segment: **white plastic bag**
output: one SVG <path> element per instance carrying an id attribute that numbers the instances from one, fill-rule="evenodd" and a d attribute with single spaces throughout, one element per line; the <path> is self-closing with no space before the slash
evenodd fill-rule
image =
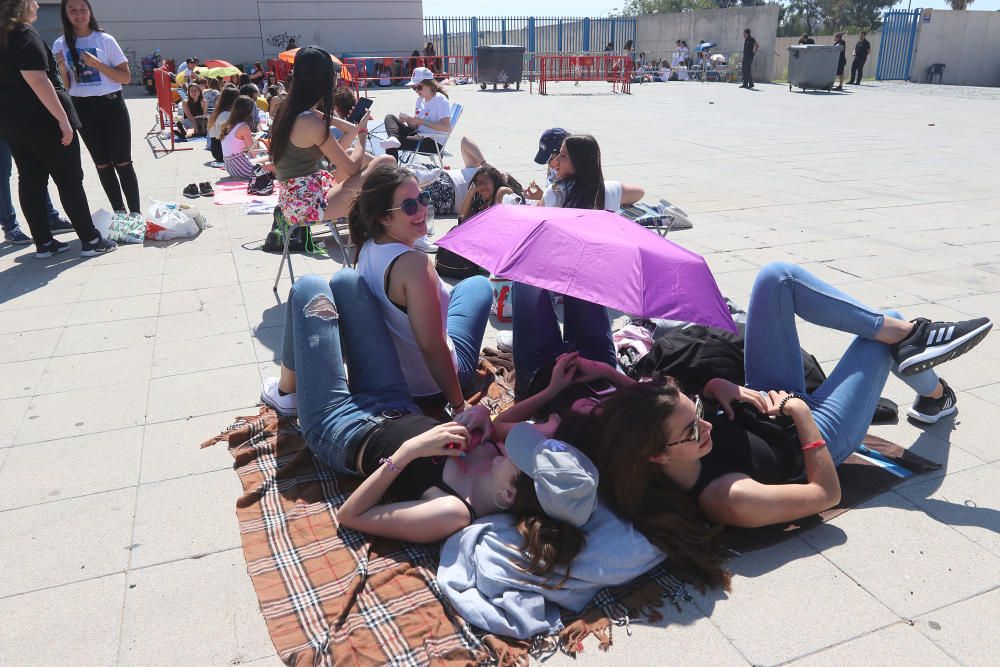
<path id="1" fill-rule="evenodd" d="M 163 202 L 150 198 L 151 205 L 148 210 L 149 219 L 145 233 L 146 239 L 157 240 L 170 240 L 180 238 L 188 238 L 196 236 L 204 229 L 210 226 L 197 208 L 173 202 Z"/>

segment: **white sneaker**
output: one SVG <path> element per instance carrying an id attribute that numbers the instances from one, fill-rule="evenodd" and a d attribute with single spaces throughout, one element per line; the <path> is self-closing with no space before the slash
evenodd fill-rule
<path id="1" fill-rule="evenodd" d="M 394 137 L 389 137 L 389 138 L 382 140 L 380 145 L 384 150 L 397 149 L 401 147 L 401 143 L 398 138 Z"/>
<path id="2" fill-rule="evenodd" d="M 431 242 L 427 236 L 425 236 L 418 239 L 414 244 L 414 249 L 430 254 L 437 253 L 438 249 L 437 245 Z"/>
<path id="3" fill-rule="evenodd" d="M 422 188 L 434 182 L 441 175 L 442 171 L 440 168 L 427 169 L 419 167 L 409 167 L 409 171 L 413 173 L 417 180 L 418 186 Z"/>
<path id="4" fill-rule="evenodd" d="M 278 390 L 279 379 L 274 377 L 270 377 L 264 380 L 260 397 L 261 401 L 266 405 L 274 409 L 279 415 L 286 416 L 297 416 L 297 401 L 296 394 L 292 393 L 282 396 Z"/>
<path id="5" fill-rule="evenodd" d="M 511 353 L 513 350 L 513 331 L 509 330 L 505 330 L 497 332 L 496 343 L 498 351 L 502 352 Z"/>

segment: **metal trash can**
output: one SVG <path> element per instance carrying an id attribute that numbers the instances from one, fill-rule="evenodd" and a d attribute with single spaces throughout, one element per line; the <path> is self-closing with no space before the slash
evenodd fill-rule
<path id="1" fill-rule="evenodd" d="M 485 90 L 488 83 L 492 83 L 495 91 L 498 84 L 502 84 L 504 89 L 508 89 L 511 83 L 515 84 L 517 90 L 521 89 L 520 84 L 523 74 L 525 47 L 518 45 L 494 45 L 488 46 L 482 45 L 477 48 L 477 80 L 481 89 Z"/>
<path id="2" fill-rule="evenodd" d="M 837 67 L 842 47 L 838 45 L 793 45 L 788 47 L 789 55 L 788 76 L 789 88 L 798 87 L 804 91 L 808 89 L 831 91 L 835 80 Z"/>

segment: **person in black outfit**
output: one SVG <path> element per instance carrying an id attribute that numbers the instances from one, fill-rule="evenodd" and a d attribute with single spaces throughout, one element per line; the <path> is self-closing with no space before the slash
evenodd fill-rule
<path id="1" fill-rule="evenodd" d="M 8 143 L 19 173 L 19 200 L 36 245 L 36 258 L 45 259 L 69 249 L 68 245 L 53 238 L 48 222 L 47 187 L 50 174 L 56 183 L 63 206 L 81 242 L 81 256 L 91 256 L 115 250 L 115 242 L 103 239 L 94 226 L 83 184 L 80 144 L 76 131 L 81 124 L 70 98 L 63 86 L 52 52 L 31 25 L 37 18 L 37 3 L 14 0 L 0 0 L 0 134 Z"/>
<path id="2" fill-rule="evenodd" d="M 851 70 L 851 79 L 849 84 L 860 85 L 863 73 L 863 69 L 872 46 L 866 37 L 866 32 L 862 31 L 853 53 L 853 58 Z"/>
<path id="3" fill-rule="evenodd" d="M 814 45 L 815 41 L 808 33 L 804 33 L 797 43 L 800 45 Z"/>
<path id="4" fill-rule="evenodd" d="M 832 89 L 838 91 L 843 91 L 844 77 L 844 72 L 846 64 L 846 43 L 843 38 L 843 33 L 836 33 L 834 37 L 834 46 L 841 46 L 837 68 L 838 85 Z"/>
<path id="5" fill-rule="evenodd" d="M 750 29 L 744 29 L 744 36 L 743 61 L 742 69 L 743 79 L 742 88 L 753 89 L 754 85 L 752 70 L 754 59 L 759 46 L 755 38 L 751 34 Z"/>

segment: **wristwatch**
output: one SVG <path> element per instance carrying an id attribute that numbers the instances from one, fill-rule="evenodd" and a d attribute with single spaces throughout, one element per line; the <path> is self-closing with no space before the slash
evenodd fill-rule
<path id="1" fill-rule="evenodd" d="M 445 414 L 450 418 L 454 418 L 456 416 L 455 407 L 450 403 L 446 403 L 444 410 Z M 458 407 L 465 404 L 464 400 Z"/>

